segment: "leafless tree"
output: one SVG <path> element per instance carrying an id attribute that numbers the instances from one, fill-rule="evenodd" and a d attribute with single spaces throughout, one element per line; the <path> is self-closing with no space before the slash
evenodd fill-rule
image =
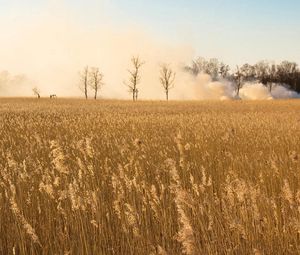
<path id="1" fill-rule="evenodd" d="M 222 78 L 224 78 L 228 77 L 230 69 L 229 65 L 225 64 L 221 62 L 220 65 L 219 70 L 219 74 L 220 74 Z"/>
<path id="2" fill-rule="evenodd" d="M 84 93 L 86 99 L 88 99 L 88 94 L 89 78 L 89 68 L 87 65 L 81 73 L 80 71 L 80 82 L 79 86 L 80 90 Z"/>
<path id="3" fill-rule="evenodd" d="M 41 96 L 40 95 L 40 90 L 36 87 L 35 86 L 32 90 L 35 96 L 37 96 L 37 97 L 39 100 Z"/>
<path id="4" fill-rule="evenodd" d="M 192 62 L 191 66 L 186 66 L 185 69 L 191 73 L 196 76 L 201 73 L 210 75 L 212 79 L 213 80 L 217 80 L 220 73 L 220 68 L 221 64 L 218 59 L 214 58 L 207 60 L 205 58 L 201 57 L 200 57 Z"/>
<path id="5" fill-rule="evenodd" d="M 269 67 L 270 65 L 268 61 L 261 61 L 254 65 L 255 73 L 255 78 L 261 82 L 262 84 L 267 85 L 267 84 L 269 80 Z"/>
<path id="6" fill-rule="evenodd" d="M 208 60 L 202 57 L 199 57 L 199 58 L 193 61 L 192 61 L 191 65 L 185 66 L 185 70 L 196 76 L 199 74 L 206 74 L 210 75 L 213 81 L 214 81 L 218 80 L 220 76 L 223 78 L 227 78 L 229 75 L 230 67 L 222 62 L 215 58 L 208 59 Z"/>
<path id="7" fill-rule="evenodd" d="M 160 74 L 160 81 L 165 91 L 166 97 L 167 102 L 169 99 L 169 92 L 174 86 L 174 85 L 176 74 L 167 64 L 163 64 L 161 67 Z"/>
<path id="8" fill-rule="evenodd" d="M 295 91 L 296 89 L 297 91 L 297 82 L 299 78 L 299 71 L 297 63 L 288 61 L 283 61 L 278 65 L 277 70 L 278 77 L 281 81 L 282 83 L 286 83 L 291 85 Z"/>
<path id="9" fill-rule="evenodd" d="M 141 68 L 144 64 L 138 56 L 135 56 L 131 58 L 132 68 L 131 70 L 128 70 L 130 76 L 128 82 L 124 82 L 127 87 L 129 88 L 129 92 L 133 94 L 132 95 L 133 101 L 137 101 L 139 92 L 138 87 L 137 87 L 140 82 L 141 79 L 140 74 L 140 70 Z"/>
<path id="10" fill-rule="evenodd" d="M 184 68 L 184 70 L 190 73 L 195 76 L 197 76 L 201 71 L 199 66 L 197 60 L 193 60 L 191 64 L 192 65 L 186 65 Z"/>
<path id="11" fill-rule="evenodd" d="M 96 67 L 92 68 L 91 69 L 91 73 L 90 71 L 91 79 L 89 84 L 92 89 L 93 89 L 94 93 L 94 98 L 96 101 L 98 93 L 104 83 L 103 84 L 103 79 L 104 75 L 100 72 L 99 68 L 94 68 Z"/>
<path id="12" fill-rule="evenodd" d="M 234 75 L 236 86 L 236 96 L 239 97 L 239 96 L 240 88 L 241 90 L 243 84 L 242 83 L 242 77 L 243 79 L 242 72 L 240 70 L 239 66 L 237 66 L 237 70 L 235 74 Z"/>
<path id="13" fill-rule="evenodd" d="M 247 63 L 242 66 L 241 65 L 240 71 L 243 77 L 243 80 L 246 81 L 250 82 L 255 80 L 256 79 L 255 76 L 255 67 Z"/>
<path id="14" fill-rule="evenodd" d="M 209 62 L 208 60 L 206 64 L 205 73 L 206 73 L 210 75 L 213 81 L 219 80 L 218 79 L 218 78 L 220 66 L 219 60 L 215 58 L 211 58 L 210 60 L 209 58 Z"/>

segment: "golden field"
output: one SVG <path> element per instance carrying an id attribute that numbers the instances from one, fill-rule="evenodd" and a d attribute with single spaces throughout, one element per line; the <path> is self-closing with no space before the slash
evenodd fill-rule
<path id="1" fill-rule="evenodd" d="M 300 101 L 235 101 L 213 102 L 167 102 L 88 101 L 73 99 L 0 99 L 0 254 L 134 254 L 161 255 L 194 254 L 300 254 Z"/>

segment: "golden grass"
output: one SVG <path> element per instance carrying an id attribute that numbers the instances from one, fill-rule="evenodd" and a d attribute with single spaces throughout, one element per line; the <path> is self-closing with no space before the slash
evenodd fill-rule
<path id="1" fill-rule="evenodd" d="M 247 102 L 243 101 L 213 102 L 163 102 L 89 101 L 65 99 L 57 100 L 0 99 L 0 254 L 170 254 L 300 254 L 300 101 L 289 101 Z"/>

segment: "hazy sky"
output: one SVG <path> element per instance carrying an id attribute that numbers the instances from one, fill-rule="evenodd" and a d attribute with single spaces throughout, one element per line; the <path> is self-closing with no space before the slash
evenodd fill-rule
<path id="1" fill-rule="evenodd" d="M 300 0 L 294 0 L 150 0 L 31 0 L 0 0 L 0 39 L 1 43 L 0 54 L 0 70 L 7 70 L 13 73 L 25 73 L 47 92 L 58 91 L 56 87 L 51 90 L 52 84 L 60 84 L 61 94 L 68 94 L 78 78 L 78 72 L 85 64 L 100 66 L 105 73 L 110 85 L 106 94 L 115 95 L 126 74 L 129 59 L 131 54 L 140 54 L 146 59 L 149 70 L 161 60 L 170 62 L 189 61 L 198 56 L 203 56 L 209 58 L 216 57 L 233 67 L 237 64 L 248 62 L 252 64 L 263 59 L 279 61 L 286 59 L 300 63 Z M 73 91 L 73 95 L 79 92 Z"/>
<path id="2" fill-rule="evenodd" d="M 145 0 L 133 1 L 120 0 L 112 2 L 110 10 L 117 10 L 118 16 L 113 20 L 125 22 L 136 22 L 152 33 L 168 38 L 191 44 L 196 49 L 197 53 L 201 55 L 224 58 L 224 60 L 232 64 L 247 61 L 251 62 L 265 58 L 278 60 L 285 58 L 293 60 L 300 61 L 300 0 L 294 0 L 194 0 L 155 0 L 149 1 Z"/>
<path id="3" fill-rule="evenodd" d="M 253 62 L 259 59 L 272 59 L 277 60 L 288 59 L 300 62 L 300 0 L 294 0 L 205 0 L 97 0 L 68 0 L 62 1 L 24 0 L 0 0 L 0 16 L 4 15 L 10 18 L 19 19 L 33 15 L 37 15 L 46 8 L 51 8 L 56 5 L 75 13 L 81 23 L 90 26 L 105 22 L 121 26 L 135 24 L 152 36 L 191 45 L 199 55 L 210 57 L 219 57 L 232 64 L 248 61 Z"/>

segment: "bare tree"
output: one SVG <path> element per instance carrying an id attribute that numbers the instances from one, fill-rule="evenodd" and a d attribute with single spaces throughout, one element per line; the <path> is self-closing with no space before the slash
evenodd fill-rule
<path id="1" fill-rule="evenodd" d="M 269 80 L 269 67 L 270 65 L 268 61 L 261 61 L 254 65 L 255 73 L 255 78 L 261 82 L 262 84 L 267 85 L 267 84 Z"/>
<path id="2" fill-rule="evenodd" d="M 174 86 L 174 85 L 176 74 L 168 65 L 165 64 L 161 66 L 160 75 L 160 81 L 165 91 L 166 97 L 167 102 L 169 99 L 169 92 Z"/>
<path id="3" fill-rule="evenodd" d="M 219 74 L 220 74 L 222 78 L 227 78 L 229 74 L 230 69 L 229 65 L 225 64 L 222 62 L 220 64 L 219 70 Z"/>
<path id="4" fill-rule="evenodd" d="M 40 90 L 36 87 L 35 86 L 32 90 L 35 96 L 37 96 L 37 97 L 39 100 L 41 96 L 40 95 Z"/>
<path id="5" fill-rule="evenodd" d="M 94 93 L 94 98 L 96 101 L 98 93 L 98 92 L 101 88 L 104 83 L 102 82 L 104 75 L 100 72 L 99 68 L 94 68 L 96 67 L 92 68 L 90 73 L 91 77 L 90 83 L 89 84 L 92 89 L 93 89 Z"/>
<path id="6" fill-rule="evenodd" d="M 199 59 L 194 60 L 190 66 L 185 66 L 185 70 L 196 76 L 201 73 L 210 75 L 213 81 L 219 80 L 219 76 L 222 76 L 223 79 L 229 75 L 229 70 L 230 70 L 229 66 L 221 62 L 220 63 L 218 59 L 212 58 L 208 60 L 202 57 L 197 58 Z"/>
<path id="7" fill-rule="evenodd" d="M 191 66 L 188 65 L 184 67 L 184 70 L 190 73 L 195 76 L 196 76 L 200 73 L 200 69 L 198 64 L 197 61 L 193 60 Z"/>
<path id="8" fill-rule="evenodd" d="M 215 58 L 212 58 L 208 60 L 205 67 L 205 73 L 209 74 L 211 77 L 213 81 L 219 80 L 218 79 L 218 78 L 220 66 L 219 60 Z"/>
<path id="9" fill-rule="evenodd" d="M 239 97 L 239 93 L 241 88 L 242 88 L 242 80 L 243 76 L 241 71 L 240 70 L 239 66 L 237 66 L 237 70 L 235 74 L 234 75 L 235 80 L 236 84 L 236 96 Z"/>
<path id="10" fill-rule="evenodd" d="M 128 71 L 130 75 L 129 80 L 128 82 L 124 82 L 126 86 L 128 86 L 130 94 L 131 92 L 132 94 L 133 101 L 137 101 L 139 92 L 138 87 L 137 87 L 140 82 L 141 79 L 140 74 L 140 70 L 143 65 L 144 65 L 144 61 L 143 63 L 138 56 L 134 57 L 132 57 L 131 62 L 133 66 L 131 70 L 128 70 Z"/>
<path id="11" fill-rule="evenodd" d="M 84 94 L 86 99 L 88 99 L 88 94 L 89 78 L 89 68 L 87 65 L 81 73 L 80 71 L 80 83 L 79 87 L 80 89 Z"/>
<path id="12" fill-rule="evenodd" d="M 297 63 L 294 62 L 284 61 L 278 65 L 277 70 L 278 78 L 279 78 L 281 83 L 285 83 L 288 84 L 293 87 L 294 90 L 297 90 L 297 82 L 299 75 L 299 71 Z"/>
<path id="13" fill-rule="evenodd" d="M 255 80 L 255 67 L 247 63 L 242 66 L 241 65 L 240 71 L 243 77 L 244 82 L 245 81 L 249 81 L 250 82 Z"/>

